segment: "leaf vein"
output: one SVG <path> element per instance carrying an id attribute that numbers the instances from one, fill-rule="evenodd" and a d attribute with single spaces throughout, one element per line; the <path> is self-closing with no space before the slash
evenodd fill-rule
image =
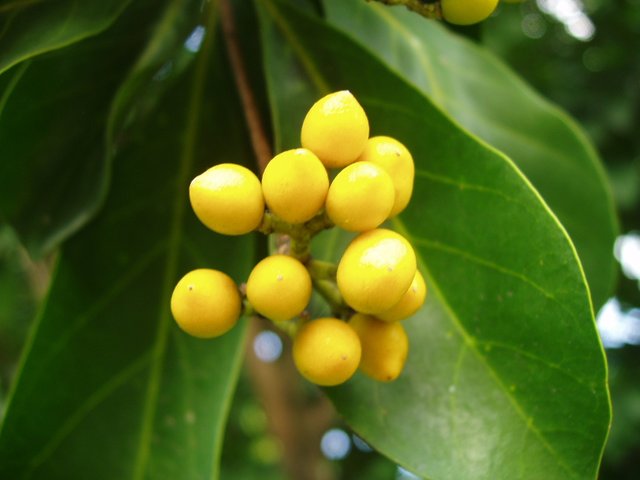
<path id="1" fill-rule="evenodd" d="M 569 473 L 574 477 L 579 477 L 578 473 L 569 465 L 565 461 L 536 426 L 532 418 L 526 415 L 522 407 L 518 401 L 505 385 L 488 362 L 487 359 L 477 347 L 477 342 L 467 330 L 456 312 L 448 302 L 438 283 L 433 276 L 428 268 L 420 258 L 422 270 L 428 278 L 433 292 L 440 300 L 444 308 L 448 313 L 452 323 L 460 333 L 466 343 L 484 367 L 497 386 L 503 393 L 512 406 L 515 412 L 521 417 L 528 429 L 533 433 L 542 445 L 557 461 L 559 466 Z M 396 217 L 394 220 L 394 225 L 406 238 L 411 239 L 411 236 L 404 225 L 401 220 Z"/>
<path id="2" fill-rule="evenodd" d="M 178 260 L 182 235 L 182 230 L 187 203 L 181 195 L 175 195 L 169 227 L 169 250 L 165 266 L 158 322 L 153 348 L 152 364 L 148 382 L 141 426 L 139 445 L 132 473 L 133 480 L 142 480 L 146 470 L 151 448 L 151 442 L 163 367 L 171 318 L 169 310 L 169 302 L 178 268 Z M 196 62 L 185 127 L 186 133 L 176 178 L 177 186 L 185 185 L 195 160 L 195 150 L 198 133 L 198 122 L 202 107 L 201 99 L 205 86 L 212 45 L 215 38 L 215 27 L 217 16 L 217 2 L 209 5 L 208 17 L 205 40 Z"/>

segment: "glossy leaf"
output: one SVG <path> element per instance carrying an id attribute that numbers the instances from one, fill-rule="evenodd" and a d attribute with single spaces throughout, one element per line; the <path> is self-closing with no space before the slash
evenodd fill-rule
<path id="1" fill-rule="evenodd" d="M 575 251 L 565 231 L 531 185 L 508 158 L 463 130 L 431 103 L 429 99 L 352 40 L 321 22 L 277 1 L 260 0 L 260 7 L 266 68 L 279 149 L 297 147 L 300 122 L 311 103 L 330 90 L 350 89 L 368 113 L 373 135 L 386 134 L 400 139 L 413 152 L 417 169 L 416 187 L 411 206 L 390 225 L 407 236 L 415 247 L 430 292 L 425 308 L 405 323 L 412 345 L 406 370 L 395 383 L 381 384 L 359 375 L 344 386 L 326 390 L 349 424 L 372 446 L 415 473 L 431 479 L 560 478 L 595 478 L 610 418 L 604 355 L 595 330 L 587 286 Z M 327 232 L 318 237 L 316 255 L 337 260 L 347 239 L 342 235 Z"/>
<path id="2" fill-rule="evenodd" d="M 226 238 L 205 229 L 190 210 L 187 191 L 191 177 L 220 161 L 242 161 L 248 157 L 244 126 L 236 96 L 219 93 L 234 91 L 214 29 L 216 17 L 212 10 L 202 31 L 205 35 L 204 45 L 194 41 L 178 51 L 188 55 L 199 49 L 196 59 L 155 102 L 154 114 L 140 117 L 119 133 L 110 194 L 100 214 L 84 229 L 65 244 L 60 254 L 51 291 L 25 354 L 0 435 L 0 478 L 60 479 L 79 478 L 104 479 L 196 479 L 217 477 L 223 428 L 240 367 L 245 327 L 243 321 L 223 337 L 208 341 L 190 338 L 176 327 L 169 310 L 169 300 L 176 281 L 192 268 L 208 267 L 227 271 L 237 282 L 246 278 L 252 257 L 253 237 Z M 135 72 L 123 88 L 134 96 L 121 95 L 119 118 L 128 118 L 124 109 L 133 107 L 126 99 L 158 94 L 156 87 L 146 86 Z M 170 56 L 176 49 L 160 42 L 154 45 Z M 143 76 L 147 71 L 143 61 L 137 72 Z"/>
<path id="3" fill-rule="evenodd" d="M 612 197 L 603 168 L 593 147 L 573 120 L 534 91 L 487 50 L 451 32 L 438 22 L 425 19 L 402 8 L 388 8 L 376 2 L 324 0 L 329 21 L 361 43 L 383 62 L 419 89 L 467 129 L 509 155 L 538 190 L 571 236 L 582 262 L 589 283 L 595 309 L 599 308 L 610 295 L 614 280 L 615 268 L 612 252 L 617 226 Z"/>
<path id="4" fill-rule="evenodd" d="M 0 30 L 1 34 L 0 53 L 0 74 L 18 63 L 43 53 L 66 46 L 101 32 L 111 25 L 132 0 L 105 0 L 97 1 L 63 0 L 52 1 L 38 0 L 18 0 L 0 2 Z"/>
<path id="5" fill-rule="evenodd" d="M 148 37 L 150 26 L 157 17 L 157 2 L 138 2 L 110 29 L 101 35 L 20 64 L 0 77 L 0 157 L 7 160 L 0 163 L 0 212 L 19 234 L 22 241 L 35 257 L 48 252 L 90 220 L 104 199 L 108 183 L 109 169 L 105 144 L 105 131 L 113 97 L 126 76 Z"/>

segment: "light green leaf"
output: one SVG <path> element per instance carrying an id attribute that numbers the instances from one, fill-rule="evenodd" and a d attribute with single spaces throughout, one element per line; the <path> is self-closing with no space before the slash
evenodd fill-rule
<path id="1" fill-rule="evenodd" d="M 430 479 L 576 479 L 595 478 L 610 419 L 605 360 L 595 327 L 587 287 L 575 250 L 561 225 L 531 185 L 507 157 L 467 133 L 439 110 L 426 97 L 349 38 L 321 22 L 275 0 L 259 0 L 266 69 L 279 149 L 298 147 L 298 133 L 304 113 L 319 96 L 338 89 L 350 89 L 368 113 L 373 135 L 388 134 L 404 142 L 414 155 L 417 171 L 414 197 L 408 209 L 390 225 L 408 237 L 414 245 L 430 292 L 425 308 L 405 323 L 412 346 L 403 376 L 391 384 L 377 383 L 361 375 L 341 387 L 326 390 L 349 424 L 371 445 L 413 472 Z M 317 238 L 316 255 L 335 260 L 342 254 L 345 236 L 327 232 Z"/>
<path id="2" fill-rule="evenodd" d="M 487 50 L 451 32 L 438 22 L 425 19 L 402 8 L 390 8 L 375 2 L 332 0 L 324 0 L 329 21 L 357 40 L 378 58 L 425 94 L 467 129 L 510 156 L 540 193 L 569 233 L 581 259 L 590 288 L 595 309 L 599 308 L 611 293 L 615 277 L 615 265 L 611 249 L 618 229 L 612 197 L 604 171 L 596 152 L 584 134 L 572 119 L 537 93 Z"/>
<path id="3" fill-rule="evenodd" d="M 25 354 L 0 435 L 0 477 L 15 479 L 190 479 L 217 478 L 223 428 L 241 363 L 245 328 L 244 320 L 223 337 L 209 341 L 194 339 L 181 332 L 170 317 L 169 300 L 175 283 L 186 271 L 202 267 L 219 269 L 232 275 L 237 282 L 245 279 L 253 257 L 253 237 L 225 238 L 205 229 L 190 210 L 187 190 L 190 178 L 217 162 L 247 160 L 249 153 L 244 137 L 244 125 L 235 96 L 226 94 L 234 89 L 216 35 L 213 8 L 204 27 L 205 39 L 195 61 L 156 101 L 152 114 L 139 118 L 119 133 L 112 186 L 104 208 L 89 225 L 65 244 L 59 257 L 52 288 Z M 123 89 L 138 85 L 137 95 L 122 95 L 121 109 L 133 106 L 124 100 L 158 94 L 155 88 L 146 89 L 135 72 Z M 141 64 L 137 71 L 143 76 L 147 70 Z M 121 111 L 117 118 L 129 117 Z M 162 47 L 168 55 L 174 50 Z"/>

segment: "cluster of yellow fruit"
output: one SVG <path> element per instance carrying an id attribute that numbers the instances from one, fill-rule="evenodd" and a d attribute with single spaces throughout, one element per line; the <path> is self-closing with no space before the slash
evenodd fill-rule
<path id="1" fill-rule="evenodd" d="M 227 275 L 216 270 L 200 269 L 187 273 L 176 285 L 171 301 L 172 313 L 179 326 L 194 336 L 208 338 L 221 335 L 234 325 L 242 313 L 244 293 L 245 312 L 252 310 L 293 332 L 293 359 L 300 373 L 311 382 L 325 386 L 337 385 L 349 379 L 358 368 L 369 376 L 380 381 L 392 381 L 401 374 L 408 352 L 407 334 L 399 321 L 414 314 L 424 303 L 426 292 L 425 282 L 417 268 L 415 254 L 409 242 L 396 232 L 380 227 L 383 222 L 403 210 L 409 202 L 413 188 L 414 166 L 411 154 L 398 140 L 384 136 L 369 137 L 369 124 L 365 112 L 350 91 L 341 91 L 327 95 L 314 104 L 305 117 L 301 132 L 302 147 L 278 154 L 266 166 L 261 181 L 247 168 L 234 164 L 218 164 L 193 179 L 189 192 L 192 207 L 198 218 L 210 229 L 228 235 L 241 235 L 255 230 L 288 235 L 289 251 L 264 258 L 253 268 L 242 293 Z M 314 260 L 309 253 L 309 243 L 314 234 L 333 225 L 358 234 L 349 244 L 337 266 Z M 303 313 L 309 304 L 314 285 L 333 307 L 335 317 L 309 320 Z M 341 169 L 330 182 L 328 169 Z M 327 294 L 327 282 L 339 296 Z"/>

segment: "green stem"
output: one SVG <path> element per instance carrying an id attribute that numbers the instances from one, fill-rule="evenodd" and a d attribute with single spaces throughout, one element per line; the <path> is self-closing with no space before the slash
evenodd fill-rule
<path id="1" fill-rule="evenodd" d="M 309 239 L 321 231 L 333 227 L 332 223 L 328 218 L 324 210 L 322 210 L 311 219 L 305 223 L 297 224 L 288 223 L 269 211 L 265 212 L 262 223 L 256 230 L 266 235 L 275 233 L 284 234 L 300 239 Z"/>
<path id="2" fill-rule="evenodd" d="M 335 281 L 337 273 L 337 267 L 335 263 L 317 260 L 310 260 L 307 264 L 307 268 L 312 278 L 318 280 L 330 280 Z"/>
<path id="3" fill-rule="evenodd" d="M 314 288 L 328 303 L 334 316 L 337 318 L 347 319 L 352 313 L 351 308 L 346 304 L 337 286 L 334 281 L 326 280 L 318 280 L 312 278 Z"/>
<path id="4" fill-rule="evenodd" d="M 272 213 L 267 211 L 264 215 L 263 220 L 259 228 L 256 230 L 266 235 L 272 234 L 287 235 L 289 238 L 289 254 L 304 263 L 308 262 L 310 258 L 310 244 L 311 240 L 316 234 L 325 229 L 333 227 L 333 225 L 324 211 L 321 211 L 308 221 L 300 224 L 293 224 L 285 221 Z"/>
<path id="5" fill-rule="evenodd" d="M 241 315 L 249 317 L 252 316 L 259 316 L 258 312 L 257 312 L 249 301 L 245 296 L 242 300 Z"/>

